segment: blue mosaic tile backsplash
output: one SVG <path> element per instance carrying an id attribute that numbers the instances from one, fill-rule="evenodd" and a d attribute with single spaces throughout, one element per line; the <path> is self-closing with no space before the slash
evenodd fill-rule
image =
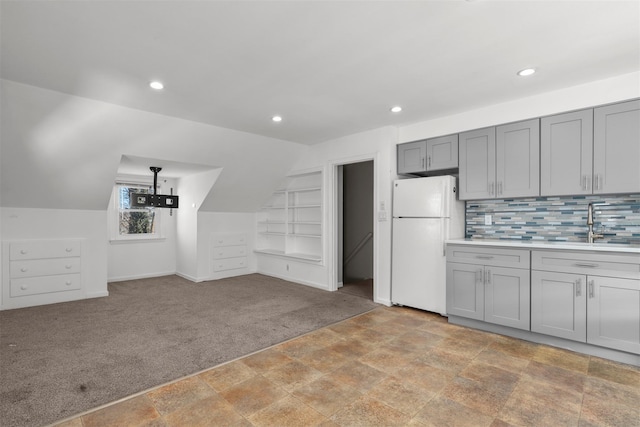
<path id="1" fill-rule="evenodd" d="M 588 228 L 586 224 L 588 203 L 592 203 L 594 207 L 594 231 L 605 236 L 597 241 L 603 243 L 640 245 L 640 193 L 630 195 L 604 195 L 561 197 L 547 197 L 476 201 L 466 201 L 466 237 L 476 239 L 492 239 L 558 241 L 568 241 L 585 242 Z M 485 215 L 492 215 L 492 225 L 485 225 Z"/>

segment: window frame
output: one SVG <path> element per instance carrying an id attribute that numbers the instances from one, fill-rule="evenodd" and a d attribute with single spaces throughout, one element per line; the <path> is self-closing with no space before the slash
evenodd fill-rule
<path id="1" fill-rule="evenodd" d="M 146 189 L 151 195 L 153 192 L 153 183 L 141 181 L 137 182 L 127 181 L 116 181 L 113 190 L 113 213 L 111 213 L 112 232 L 111 233 L 111 242 L 115 243 L 136 242 L 165 240 L 162 231 L 162 219 L 161 208 L 152 207 L 150 208 L 129 208 L 123 209 L 120 205 L 120 192 L 121 188 L 129 188 Z M 141 212 L 146 210 L 153 212 L 154 218 L 154 233 L 120 234 L 120 218 L 122 212 Z M 159 194 L 160 184 L 156 189 L 156 194 Z"/>

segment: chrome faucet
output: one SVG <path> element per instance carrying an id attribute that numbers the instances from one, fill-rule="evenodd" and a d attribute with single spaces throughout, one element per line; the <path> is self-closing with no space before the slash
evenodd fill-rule
<path id="1" fill-rule="evenodd" d="M 593 206 L 590 202 L 588 205 L 587 222 L 588 229 L 587 238 L 587 243 L 594 243 L 594 240 L 600 238 L 604 238 L 604 234 L 600 234 L 594 233 L 593 228 L 594 223 L 593 214 Z"/>

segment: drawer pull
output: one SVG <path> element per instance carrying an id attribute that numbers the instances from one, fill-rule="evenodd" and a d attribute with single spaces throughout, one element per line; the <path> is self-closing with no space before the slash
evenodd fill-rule
<path id="1" fill-rule="evenodd" d="M 27 268 L 23 267 L 22 269 L 21 267 L 21 272 L 26 272 L 29 270 Z"/>
<path id="2" fill-rule="evenodd" d="M 23 291 L 28 289 L 28 286 L 24 285 L 21 285 L 20 287 L 21 291 L 22 289 Z"/>
<path id="3" fill-rule="evenodd" d="M 67 265 L 69 264 L 65 265 L 66 270 L 67 269 L 71 269 L 72 267 L 72 265 Z"/>
<path id="4" fill-rule="evenodd" d="M 70 286 L 72 283 L 72 281 L 68 280 L 64 283 L 68 286 Z"/>
<path id="5" fill-rule="evenodd" d="M 24 250 L 20 250 L 20 254 L 23 254 L 24 255 L 28 253 L 28 251 L 23 249 Z"/>
<path id="6" fill-rule="evenodd" d="M 594 282 L 595 281 L 591 280 L 588 285 L 589 287 L 589 298 L 594 298 Z"/>
<path id="7" fill-rule="evenodd" d="M 576 297 L 580 297 L 581 295 L 581 279 L 577 279 L 575 282 L 576 290 Z"/>
<path id="8" fill-rule="evenodd" d="M 476 258 L 481 259 L 487 259 L 487 260 L 495 258 L 493 257 L 495 256 L 483 255 L 476 255 Z"/>
<path id="9" fill-rule="evenodd" d="M 65 252 L 69 252 L 68 253 L 73 251 L 73 248 L 66 248 L 65 250 L 67 251 Z"/>
<path id="10" fill-rule="evenodd" d="M 592 268 L 596 268 L 600 265 L 593 263 L 575 263 L 574 266 L 581 267 Z"/>

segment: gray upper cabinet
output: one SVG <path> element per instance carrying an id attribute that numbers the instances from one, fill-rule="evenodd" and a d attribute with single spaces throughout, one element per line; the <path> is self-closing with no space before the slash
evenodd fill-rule
<path id="1" fill-rule="evenodd" d="M 458 168 L 458 134 L 456 134 L 426 140 L 427 164 L 427 171 L 438 170 Z"/>
<path id="2" fill-rule="evenodd" d="M 595 108 L 594 113 L 593 188 L 593 194 L 628 193 L 640 191 L 640 100 L 631 101 Z"/>
<path id="3" fill-rule="evenodd" d="M 592 194 L 593 116 L 593 109 L 589 109 L 541 118 L 541 155 L 540 174 L 541 196 L 547 196 Z"/>
<path id="4" fill-rule="evenodd" d="M 496 197 L 527 197 L 539 195 L 539 152 L 540 140 L 539 133 L 540 125 L 539 118 L 527 121 L 498 126 L 496 130 Z"/>
<path id="5" fill-rule="evenodd" d="M 426 172 L 426 140 L 417 141 L 397 145 L 397 174 L 413 174 L 415 173 Z"/>
<path id="6" fill-rule="evenodd" d="M 409 174 L 424 175 L 432 171 L 454 169 L 458 167 L 458 134 L 434 138 L 401 144 L 397 145 L 397 174 Z"/>
<path id="7" fill-rule="evenodd" d="M 460 134 L 459 152 L 460 174 L 460 200 L 466 200 L 515 197 L 526 197 L 539 195 L 539 118 L 522 122 L 471 131 Z"/>
<path id="8" fill-rule="evenodd" d="M 495 127 L 487 128 L 470 131 L 459 134 L 459 185 L 460 189 L 459 196 L 459 200 L 468 200 L 487 199 L 495 197 L 495 170 L 496 160 Z"/>

